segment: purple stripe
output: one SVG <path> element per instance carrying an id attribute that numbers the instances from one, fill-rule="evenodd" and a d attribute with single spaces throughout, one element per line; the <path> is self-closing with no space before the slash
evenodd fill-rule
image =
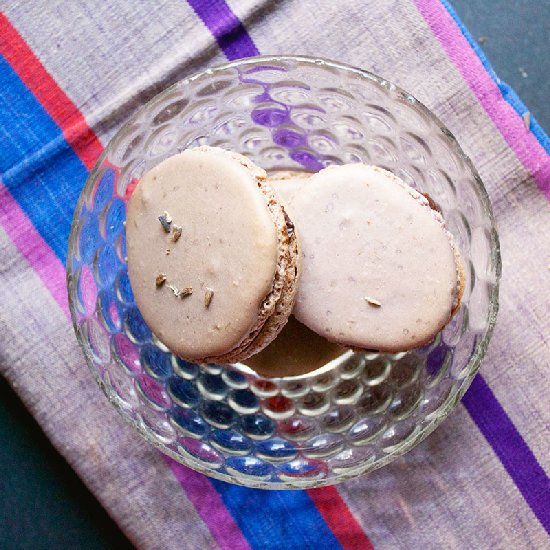
<path id="1" fill-rule="evenodd" d="M 463 404 L 483 435 L 491 446 L 512 479 L 528 504 L 545 529 L 550 535 L 550 480 L 530 449 L 483 378 L 479 375 L 474 378 L 470 388 L 463 398 Z"/>
<path id="2" fill-rule="evenodd" d="M 257 56 L 259 52 L 243 25 L 224 0 L 188 0 L 188 3 L 210 31 L 216 40 L 220 48 L 229 60 L 236 60 L 244 57 Z"/>

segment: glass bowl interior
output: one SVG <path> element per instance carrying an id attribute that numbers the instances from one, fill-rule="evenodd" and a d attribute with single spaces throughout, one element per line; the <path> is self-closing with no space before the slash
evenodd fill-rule
<path id="1" fill-rule="evenodd" d="M 498 308 L 499 248 L 491 207 L 478 174 L 449 131 L 411 95 L 375 75 L 331 61 L 301 57 L 279 56 L 252 58 L 209 69 L 172 86 L 144 106 L 112 139 L 91 173 L 77 205 L 69 243 L 67 275 L 70 308 L 76 334 L 97 382 L 122 415 L 161 451 L 196 470 L 225 481 L 261 488 L 310 488 L 335 483 L 378 468 L 416 445 L 449 414 L 469 385 L 486 350 Z M 383 166 L 420 191 L 429 193 L 439 206 L 460 249 L 466 270 L 466 287 L 460 310 L 429 346 L 396 355 L 347 352 L 320 369 L 298 377 L 265 379 L 243 365 L 194 365 L 175 357 L 151 332 L 136 307 L 127 273 L 124 226 L 127 201 L 142 174 L 168 156 L 197 145 L 211 145 L 242 153 L 267 170 L 318 170 L 330 164 L 362 162 Z"/>

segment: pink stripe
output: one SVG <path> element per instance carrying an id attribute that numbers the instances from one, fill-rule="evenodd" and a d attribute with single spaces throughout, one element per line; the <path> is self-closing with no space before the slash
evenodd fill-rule
<path id="1" fill-rule="evenodd" d="M 222 550 L 250 550 L 249 545 L 223 503 L 220 496 L 213 488 L 209 480 L 206 476 L 186 467 L 167 456 L 162 454 L 165 461 L 171 469 L 176 478 L 185 489 L 188 498 L 193 504 L 201 518 L 208 525 L 212 535 Z"/>
<path id="2" fill-rule="evenodd" d="M 518 158 L 531 174 L 545 196 L 550 200 L 550 158 L 532 133 L 526 129 L 523 119 L 516 113 L 511 105 L 506 102 L 497 86 L 488 73 L 445 7 L 437 0 L 414 0 L 415 4 L 435 35 L 439 40 L 447 54 L 456 66 L 488 114 Z"/>
<path id="3" fill-rule="evenodd" d="M 10 238 L 38 275 L 47 289 L 68 318 L 70 318 L 68 303 L 65 270 L 64 266 L 38 232 L 5 186 L 0 181 L 0 223 Z"/>

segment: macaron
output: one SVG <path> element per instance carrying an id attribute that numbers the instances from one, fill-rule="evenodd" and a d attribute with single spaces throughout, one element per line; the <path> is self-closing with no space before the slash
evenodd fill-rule
<path id="1" fill-rule="evenodd" d="M 459 306 L 464 286 L 464 273 L 458 251 L 440 213 L 432 208 L 427 198 L 408 186 L 392 173 L 378 167 L 361 164 L 327 167 L 311 177 L 293 197 L 290 210 L 294 222 L 299 230 L 303 256 L 302 272 L 294 314 L 299 321 L 315 332 L 336 343 L 354 348 L 394 352 L 406 351 L 430 342 L 445 325 Z"/>
<path id="2" fill-rule="evenodd" d="M 159 340 L 178 356 L 195 363 L 240 361 L 259 351 L 273 340 L 287 322 L 296 298 L 301 259 L 294 227 L 267 179 L 266 173 L 244 156 L 213 147 L 197 147 L 168 158 L 148 171 L 139 181 L 129 200 L 127 211 L 126 230 L 128 273 L 136 303 L 145 321 Z"/>

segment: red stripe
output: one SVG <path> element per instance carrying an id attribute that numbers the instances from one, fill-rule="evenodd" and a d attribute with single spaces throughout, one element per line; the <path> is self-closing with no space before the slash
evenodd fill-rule
<path id="1" fill-rule="evenodd" d="M 344 550 L 374 550 L 374 548 L 361 526 L 350 511 L 337 490 L 334 486 L 329 486 L 322 488 L 308 490 L 308 494 L 312 500 L 325 521 L 341 545 Z"/>
<path id="2" fill-rule="evenodd" d="M 46 70 L 42 64 L 4 14 L 0 13 L 0 52 L 40 103 L 49 115 L 61 129 L 66 140 L 70 144 L 87 169 L 90 170 L 103 150 L 101 143 L 76 106 L 66 95 Z"/>

